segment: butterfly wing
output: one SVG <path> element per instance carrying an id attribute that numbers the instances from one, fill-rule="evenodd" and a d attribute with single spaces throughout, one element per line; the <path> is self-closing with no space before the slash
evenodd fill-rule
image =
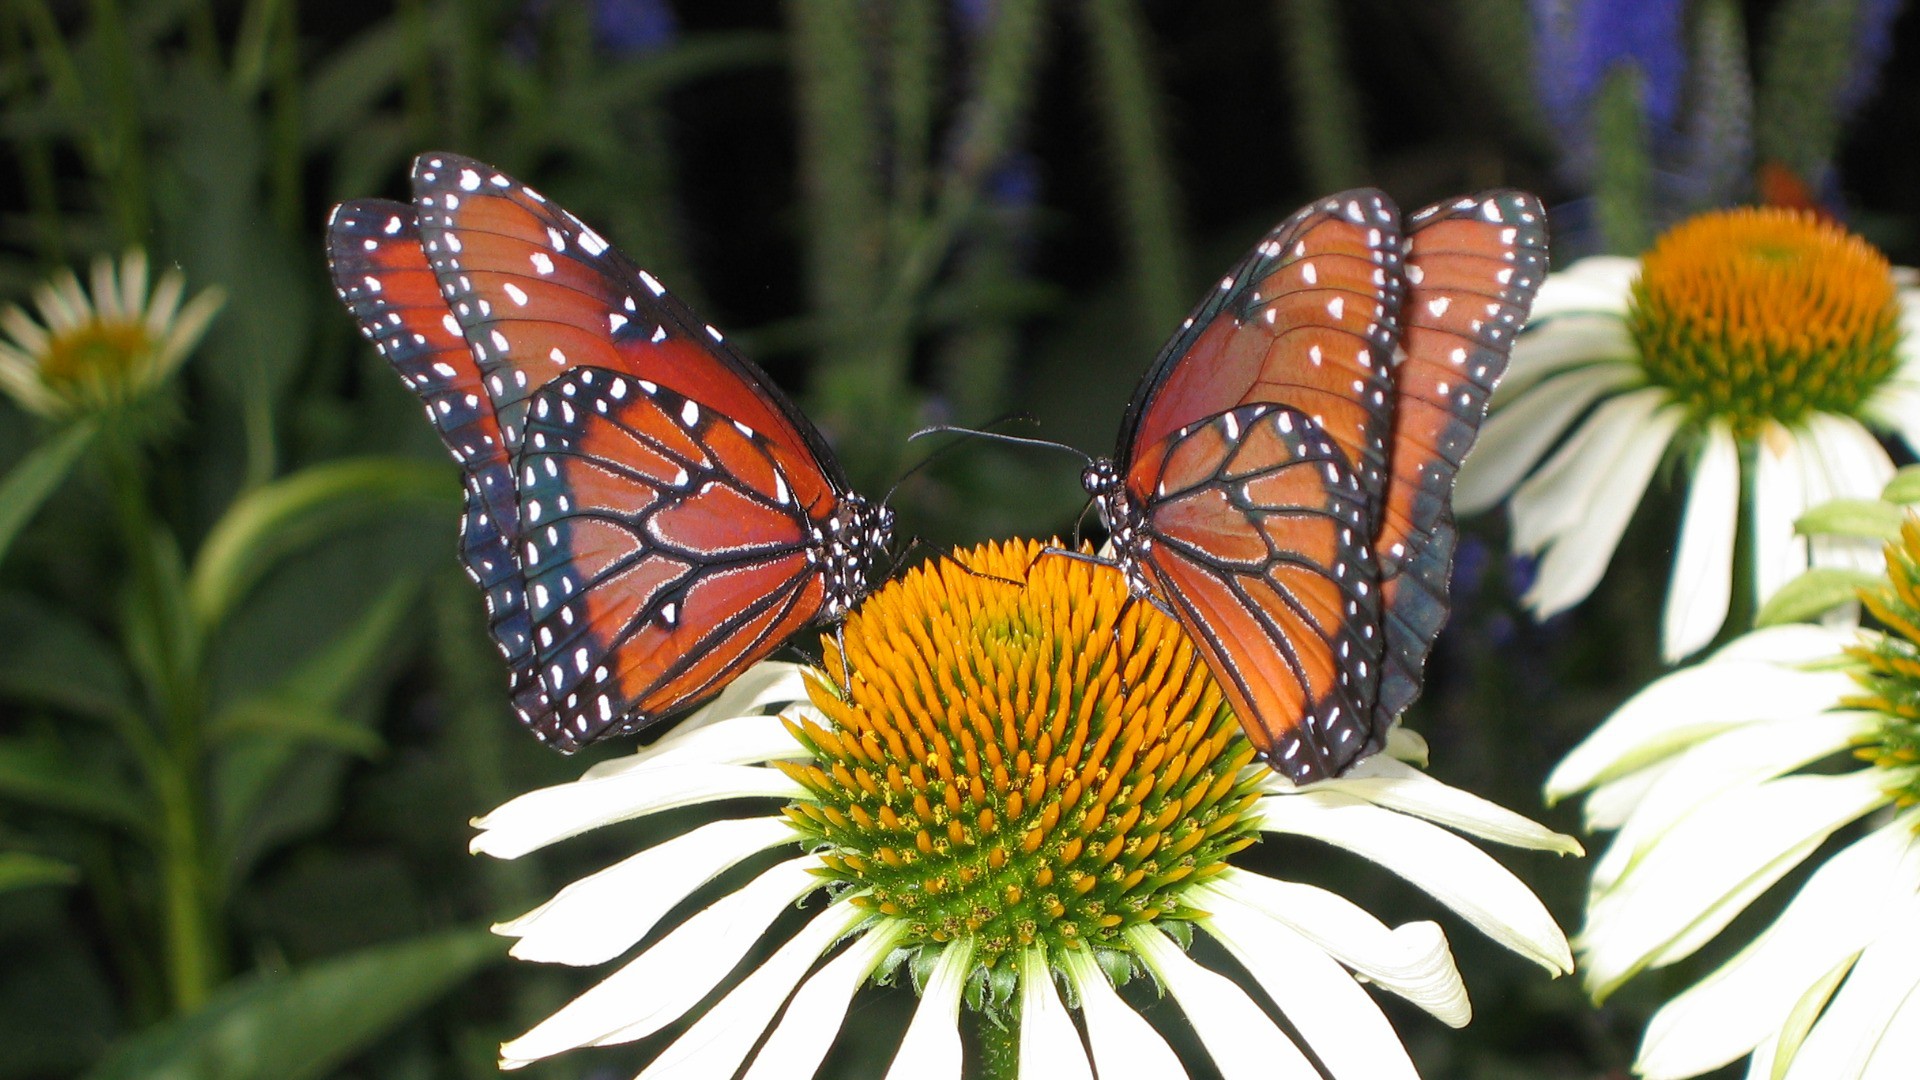
<path id="1" fill-rule="evenodd" d="M 1124 419 L 1116 459 L 1122 473 L 1130 473 L 1136 451 L 1160 444 L 1178 430 L 1248 403 L 1289 405 L 1312 418 L 1343 453 L 1372 499 L 1379 491 L 1384 475 L 1390 364 L 1404 279 L 1398 209 L 1382 192 L 1364 188 L 1329 197 L 1305 207 L 1271 231 L 1197 307 L 1151 366 Z"/>
<path id="2" fill-rule="evenodd" d="M 1145 505 L 1146 575 L 1189 631 L 1251 739 L 1274 766 L 1301 783 L 1339 774 L 1375 742 L 1372 705 L 1379 666 L 1379 598 L 1367 532 L 1368 496 L 1337 443 L 1310 416 L 1292 407 L 1261 404 L 1239 407 L 1172 434 L 1137 460 L 1130 486 L 1151 482 L 1157 495 Z"/>
<path id="3" fill-rule="evenodd" d="M 365 335 L 424 404 L 428 418 L 463 471 L 465 506 L 461 530 L 461 561 L 485 594 L 491 634 L 508 662 L 516 691 L 539 686 L 532 674 L 531 626 L 522 571 L 511 547 L 518 511 L 509 461 L 497 415 L 463 333 L 441 297 L 438 282 L 423 253 L 411 205 L 370 198 L 335 207 L 328 228 L 329 266 L 336 290 Z"/>
<path id="4" fill-rule="evenodd" d="M 661 286 L 570 213 L 489 165 L 453 154 L 429 153 L 414 162 L 414 205 L 392 213 L 414 249 L 365 275 L 364 292 L 404 298 L 437 328 L 436 358 L 402 368 L 403 377 L 454 369 L 453 407 L 484 416 L 484 468 L 471 485 L 497 535 L 489 559 L 505 544 L 517 604 L 514 705 L 521 718 L 542 740 L 568 752 L 604 734 L 632 731 L 697 704 L 864 581 L 864 552 L 859 503 L 819 434 L 770 380 Z M 470 441 L 464 429 L 447 438 L 459 457 Z M 454 334 L 462 340 L 457 364 L 450 350 Z"/>
<path id="5" fill-rule="evenodd" d="M 520 471 L 523 548 L 543 684 L 555 707 L 547 731 L 554 744 L 568 751 L 612 731 L 630 731 L 714 693 L 746 666 L 766 656 L 817 614 L 825 601 L 822 579 L 809 552 L 809 523 L 796 509 L 792 487 L 767 438 L 654 382 L 599 368 L 578 368 L 553 381 L 530 399 Z"/>
<path id="6" fill-rule="evenodd" d="M 1420 694 L 1424 661 L 1448 613 L 1448 579 L 1457 536 L 1451 502 L 1456 474 L 1485 418 L 1489 396 L 1506 367 L 1513 339 L 1523 326 L 1536 291 L 1548 271 L 1546 216 L 1534 195 L 1498 189 L 1445 202 L 1419 211 L 1408 219 L 1407 292 L 1402 311 L 1402 351 L 1393 371 L 1393 411 L 1387 484 L 1374 540 L 1381 576 L 1386 654 L 1377 709 L 1381 733 Z"/>

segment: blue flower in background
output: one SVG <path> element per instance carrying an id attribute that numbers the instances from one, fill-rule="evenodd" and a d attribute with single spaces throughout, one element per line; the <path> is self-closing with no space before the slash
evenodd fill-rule
<path id="1" fill-rule="evenodd" d="M 1687 65 L 1683 0 L 1532 0 L 1535 32 L 1536 79 L 1549 114 L 1563 135 L 1585 142 L 1589 105 L 1608 77 L 1623 66 L 1634 66 L 1641 74 L 1646 114 L 1657 128 L 1670 128 L 1680 108 Z"/>
<path id="2" fill-rule="evenodd" d="M 1878 85 L 1881 71 L 1892 48 L 1891 27 L 1903 6 L 1903 0 L 1860 0 L 1855 12 L 1856 23 L 1853 44 L 1853 62 L 1850 66 L 1851 76 L 1839 89 L 1836 100 L 1838 114 L 1843 119 L 1864 103 Z"/>
<path id="3" fill-rule="evenodd" d="M 663 0 L 598 0 L 594 6 L 594 28 L 599 42 L 612 53 L 619 54 L 641 54 L 659 51 L 671 46 L 678 38 L 680 22 L 671 7 Z"/>

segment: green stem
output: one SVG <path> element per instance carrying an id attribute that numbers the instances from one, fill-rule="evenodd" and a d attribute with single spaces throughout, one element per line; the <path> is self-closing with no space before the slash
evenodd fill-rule
<path id="1" fill-rule="evenodd" d="M 980 1047 L 978 1076 L 983 1080 L 1019 1080 L 1019 1052 L 1020 1032 L 1014 1011 L 1007 1010 L 1005 1026 L 981 1019 L 977 1028 Z"/>
<path id="2" fill-rule="evenodd" d="M 1344 60 L 1340 8 L 1328 0 L 1284 0 L 1277 6 L 1285 26 L 1284 43 L 1291 62 L 1283 65 L 1290 77 L 1301 153 L 1314 191 L 1333 191 L 1362 183 L 1366 174 L 1361 134 L 1360 112 Z"/>
<path id="3" fill-rule="evenodd" d="M 197 795 L 201 755 L 198 648 L 183 612 L 179 567 L 163 558 L 164 547 L 147 504 L 138 444 L 128 437 L 105 443 L 110 483 L 128 563 L 133 573 L 127 628 L 137 664 L 148 684 L 148 698 L 160 731 L 159 752 L 142 754 L 160 815 L 155 839 L 161 882 L 161 931 L 168 996 L 175 1015 L 191 1013 L 205 1003 L 218 981 L 220 968 L 208 878 L 204 823 Z"/>

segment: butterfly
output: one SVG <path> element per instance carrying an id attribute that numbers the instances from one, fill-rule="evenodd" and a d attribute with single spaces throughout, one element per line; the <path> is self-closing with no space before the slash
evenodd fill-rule
<path id="1" fill-rule="evenodd" d="M 543 742 L 567 754 L 606 735 L 632 733 L 703 702 L 810 623 L 838 621 L 867 591 L 869 571 L 892 540 L 892 512 L 855 494 L 822 435 L 758 367 L 577 217 L 490 165 L 439 151 L 414 160 L 411 204 L 362 198 L 333 209 L 327 249 L 335 289 L 361 329 L 416 396 L 464 474 L 460 560 L 485 594 L 491 635 L 508 663 L 512 703 L 521 721 Z"/>
<path id="2" fill-rule="evenodd" d="M 1447 614 L 1448 580 L 1456 539 L 1450 492 L 1547 267 L 1546 217 L 1534 196 L 1505 189 L 1429 206 L 1404 220 L 1385 194 L 1365 188 L 1319 200 L 1278 225 L 1206 296 L 1152 364 L 1125 413 L 1115 456 L 1093 461 L 1083 475 L 1134 597 L 1148 598 L 1182 622 L 1264 761 L 1299 784 L 1338 775 L 1383 746 L 1392 721 L 1420 694 L 1424 661 Z"/>

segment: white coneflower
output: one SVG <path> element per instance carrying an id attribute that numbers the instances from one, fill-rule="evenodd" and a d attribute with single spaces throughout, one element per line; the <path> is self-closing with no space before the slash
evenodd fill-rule
<path id="1" fill-rule="evenodd" d="M 1630 517 L 1662 461 L 1675 451 L 1684 460 L 1689 490 L 1662 624 L 1662 654 L 1675 661 L 1711 642 L 1726 620 L 1733 591 L 1735 539 L 1744 515 L 1751 540 L 1752 598 L 1760 603 L 1810 565 L 1870 567 L 1877 561 L 1872 546 L 1832 539 L 1810 545 L 1792 527 L 1807 507 L 1835 498 L 1876 494 L 1893 468 L 1870 428 L 1893 433 L 1920 447 L 1920 372 L 1912 330 L 1920 324 L 1920 293 L 1866 242 L 1805 212 L 1749 208 L 1707 213 L 1669 230 L 1641 260 L 1607 257 L 1584 260 L 1545 281 L 1475 453 L 1463 468 L 1455 503 L 1463 514 L 1483 509 L 1512 494 L 1513 546 L 1542 556 L 1526 602 L 1542 618 L 1577 604 L 1599 583 Z"/>
<path id="2" fill-rule="evenodd" d="M 0 311 L 0 388 L 30 412 L 56 419 L 117 407 L 143 398 L 172 374 L 202 337 L 223 300 L 218 289 L 206 289 L 183 305 L 184 278 L 177 270 L 163 273 L 148 295 L 148 257 L 136 248 L 117 264 L 103 256 L 93 264 L 91 296 L 71 270 L 62 272 L 33 292 L 38 320 L 16 305 Z"/>
<path id="3" fill-rule="evenodd" d="M 1782 912 L 1718 970 L 1672 999 L 1653 1016 L 1640 1049 L 1635 1073 L 1652 1078 L 1695 1077 L 1748 1056 L 1750 1077 L 1908 1077 L 1920 1052 L 1920 779 L 1920 524 L 1910 524 L 1884 554 L 1888 579 L 1862 594 L 1863 605 L 1883 629 L 1858 631 L 1789 624 L 1744 635 L 1699 664 L 1659 679 L 1626 704 L 1568 756 L 1547 782 L 1550 799 L 1585 791 L 1588 824 L 1617 832 L 1595 872 L 1578 949 L 1589 992 L 1602 999 L 1637 973 L 1684 959 L 1720 936 L 1749 905 L 1811 859 L 1816 863 Z M 1815 859 L 1843 831 L 1852 837 L 1845 845 Z"/>
<path id="4" fill-rule="evenodd" d="M 1567 942 L 1531 891 L 1461 834 L 1525 847 L 1575 852 L 1573 841 L 1428 777 L 1402 760 L 1420 754 L 1409 733 L 1343 778 L 1297 789 L 1260 765 L 1179 626 L 1128 595 L 1122 575 L 1019 543 L 982 548 L 914 570 L 876 592 L 844 625 L 845 665 L 831 643 L 821 671 L 763 663 L 649 749 L 509 803 L 482 819 L 474 850 L 509 858 L 604 824 L 698 803 L 761 797 L 785 804 L 773 814 L 707 823 L 572 885 L 534 912 L 501 926 L 521 958 L 583 965 L 607 962 L 650 937 L 666 914 L 720 873 L 751 862 L 759 875 L 655 938 L 621 969 L 501 1050 L 507 1068 L 576 1048 L 640 1040 L 692 1015 L 698 1018 L 645 1068 L 643 1077 L 731 1076 L 751 1057 L 749 1077 L 810 1077 L 839 1033 L 857 990 L 877 980 L 920 995 L 890 1076 L 960 1077 L 963 1009 L 983 1044 L 1028 1076 L 1170 1077 L 1185 1074 L 1169 1044 L 1114 988 L 1144 977 L 1172 996 L 1225 1076 L 1317 1076 L 1309 1052 L 1337 1077 L 1413 1077 L 1412 1063 L 1361 980 L 1461 1026 L 1470 1008 L 1443 932 L 1430 921 L 1389 927 L 1335 893 L 1234 867 L 1228 857 L 1272 833 L 1312 838 L 1362 855 L 1425 889 L 1496 940 L 1558 974 L 1570 969 Z M 753 968 L 740 970 L 749 950 L 797 903 L 807 921 Z M 1225 974 L 1205 968 L 1185 951 L 1196 929 L 1217 939 L 1242 967 Z M 1305 1045 L 1297 1045 L 1243 984 L 1265 988 Z"/>

